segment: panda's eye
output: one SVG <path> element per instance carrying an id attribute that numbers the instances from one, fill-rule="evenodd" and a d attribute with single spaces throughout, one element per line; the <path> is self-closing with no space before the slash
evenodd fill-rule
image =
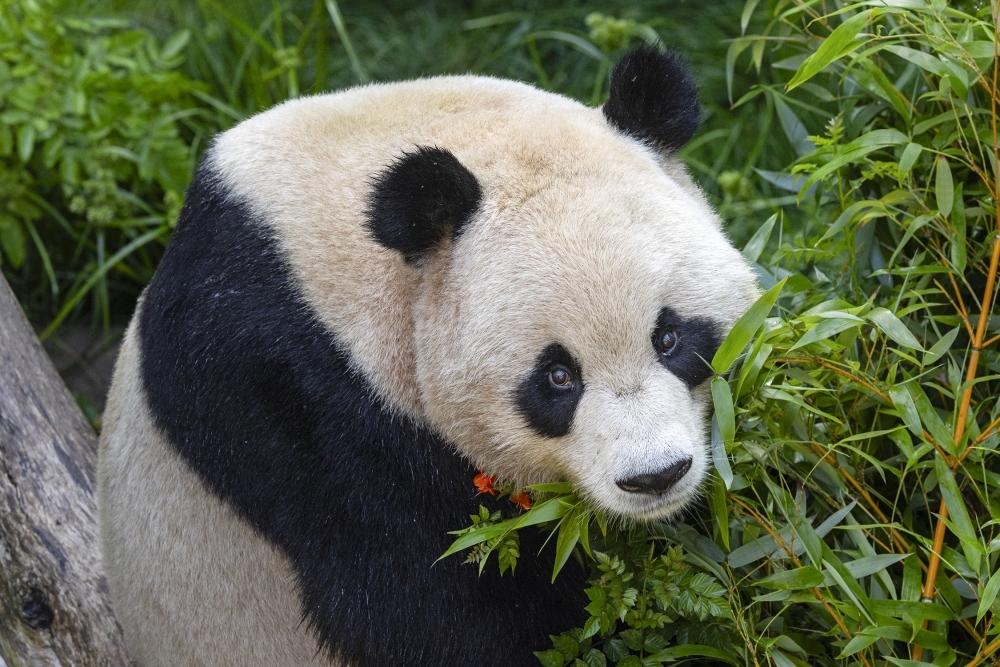
<path id="1" fill-rule="evenodd" d="M 679 338 L 676 332 L 668 330 L 661 332 L 655 341 L 658 351 L 665 356 L 670 356 L 677 349 L 679 342 Z"/>
<path id="2" fill-rule="evenodd" d="M 549 382 L 554 389 L 565 391 L 573 388 L 573 376 L 570 370 L 561 364 L 555 364 L 548 370 L 548 378 Z"/>

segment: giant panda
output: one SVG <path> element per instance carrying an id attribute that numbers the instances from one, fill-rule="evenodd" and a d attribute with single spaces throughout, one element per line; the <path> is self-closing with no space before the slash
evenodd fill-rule
<path id="1" fill-rule="evenodd" d="M 705 475 L 709 361 L 725 334 L 758 294 L 752 272 L 726 239 L 718 218 L 673 154 L 697 129 L 699 112 L 693 80 L 680 57 L 645 46 L 623 58 L 613 70 L 608 103 L 596 109 L 522 83 L 465 74 L 371 86 L 290 101 L 244 121 L 214 140 L 188 191 L 177 229 L 125 335 L 104 416 L 99 463 L 99 504 L 103 552 L 110 590 L 131 656 L 139 666 L 522 666 L 538 664 L 531 652 L 549 647 L 548 637 L 584 621 L 583 568 L 571 566 L 551 584 L 552 547 L 526 546 L 514 576 L 438 558 L 482 501 L 471 484 L 477 468 L 519 484 L 569 479 L 590 502 L 623 520 L 656 520 L 671 515 L 696 496 Z"/>

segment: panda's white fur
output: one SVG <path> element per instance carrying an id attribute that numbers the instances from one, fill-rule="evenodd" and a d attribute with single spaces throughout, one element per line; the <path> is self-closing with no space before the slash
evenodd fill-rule
<path id="1" fill-rule="evenodd" d="M 520 83 L 473 76 L 456 76 L 366 87 L 288 102 L 238 125 L 215 140 L 205 162 L 230 198 L 243 202 L 282 250 L 306 305 L 349 354 L 349 362 L 396 418 L 423 424 L 491 474 L 525 483 L 567 478 L 597 504 L 620 516 L 651 518 L 669 515 L 693 496 L 707 469 L 705 424 L 709 401 L 705 384 L 692 389 L 660 364 L 649 336 L 664 305 L 683 317 L 711 320 L 723 335 L 758 294 L 752 274 L 722 233 L 719 220 L 677 160 L 614 128 L 600 111 Z M 102 531 L 109 584 L 130 650 L 139 665 L 332 665 L 304 614 L 295 569 L 284 553 L 213 493 L 171 445 L 149 411 L 139 360 L 141 303 L 117 364 L 102 433 L 99 470 Z M 375 176 L 418 147 L 444 148 L 475 176 L 484 194 L 475 215 L 457 239 L 448 235 L 416 260 L 374 242 L 365 220 Z M 568 435 L 552 439 L 530 429 L 512 397 L 543 347 L 557 340 L 576 355 L 586 382 Z M 626 493 L 615 481 L 653 472 L 690 456 L 689 473 L 664 495 Z"/>

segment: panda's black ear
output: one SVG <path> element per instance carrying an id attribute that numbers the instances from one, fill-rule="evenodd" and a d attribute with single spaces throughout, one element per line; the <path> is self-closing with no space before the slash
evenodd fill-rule
<path id="1" fill-rule="evenodd" d="M 409 259 L 414 259 L 435 245 L 449 232 L 456 238 L 478 208 L 482 195 L 480 186 L 475 176 L 449 151 L 434 147 L 418 147 L 414 152 L 406 152 L 374 179 L 366 211 L 366 224 L 376 240 L 384 246 L 402 252 Z"/>
<path id="2" fill-rule="evenodd" d="M 693 136 L 700 122 L 700 113 L 695 82 L 684 60 L 672 51 L 662 52 L 647 44 L 624 56 L 613 69 L 610 82 L 610 97 L 601 109 L 609 124 L 625 134 L 651 145 L 659 150 L 670 152 L 682 146 Z"/>

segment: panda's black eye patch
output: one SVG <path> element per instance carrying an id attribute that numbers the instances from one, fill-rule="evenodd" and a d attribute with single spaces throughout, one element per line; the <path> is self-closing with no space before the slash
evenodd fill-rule
<path id="1" fill-rule="evenodd" d="M 556 342 L 546 347 L 536 359 L 535 366 L 519 385 L 515 393 L 516 405 L 532 429 L 545 437 L 561 437 L 569 432 L 577 405 L 584 389 L 584 385 L 579 364 L 566 348 Z"/>
<path id="2" fill-rule="evenodd" d="M 664 307 L 659 315 L 651 337 L 652 343 L 661 364 L 685 383 L 692 388 L 704 382 L 713 374 L 710 363 L 721 342 L 717 329 L 711 320 L 700 318 L 684 319 L 669 307 Z"/>

